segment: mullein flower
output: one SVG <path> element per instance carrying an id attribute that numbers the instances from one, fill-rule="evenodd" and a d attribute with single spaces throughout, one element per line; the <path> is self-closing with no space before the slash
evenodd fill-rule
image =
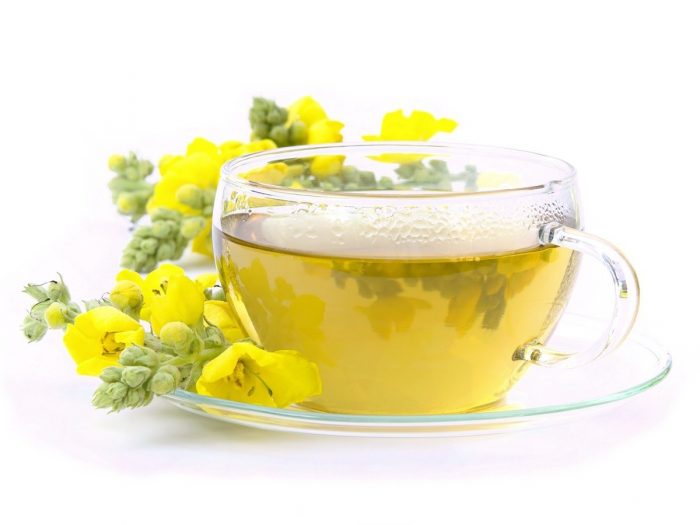
<path id="1" fill-rule="evenodd" d="M 152 197 L 148 201 L 146 208 L 153 224 L 138 229 L 125 251 L 121 266 L 141 272 L 150 271 L 161 261 L 179 259 L 190 241 L 193 252 L 213 256 L 211 241 L 211 217 L 215 193 L 221 167 L 226 161 L 244 154 L 275 148 L 275 143 L 267 139 L 246 144 L 230 141 L 217 145 L 203 138 L 197 138 L 188 145 L 185 155 L 165 155 L 159 163 L 160 179 L 155 185 Z"/>
<path id="2" fill-rule="evenodd" d="M 64 344 L 77 365 L 77 373 L 101 377 L 102 383 L 93 394 L 93 405 L 113 412 L 148 405 L 155 396 L 168 394 L 179 388 L 209 392 L 222 392 L 225 398 L 274 406 L 284 406 L 321 392 L 317 367 L 293 351 L 266 352 L 246 340 L 232 309 L 225 301 L 206 298 L 215 296 L 223 298 L 214 273 L 204 274 L 193 280 L 188 278 L 181 267 L 165 264 L 144 277 L 130 270 L 121 270 L 108 299 L 85 302 L 89 309 L 83 313 L 70 299 L 70 293 L 62 279 L 42 285 L 28 285 L 25 290 L 36 302 L 23 322 L 24 333 L 30 341 L 40 340 L 49 328 L 65 328 Z M 150 321 L 152 333 L 146 333 L 138 318 Z M 232 380 L 235 385 L 224 388 Z"/>
<path id="3" fill-rule="evenodd" d="M 139 318 L 140 312 L 144 301 L 144 297 L 140 287 L 135 282 L 128 280 L 120 280 L 113 288 L 110 293 L 109 297 L 111 304 L 132 317 Z"/>
<path id="4" fill-rule="evenodd" d="M 293 351 L 283 350 L 272 352 L 261 349 L 249 342 L 239 342 L 234 344 L 206 364 L 196 385 L 197 393 L 235 401 L 244 402 L 273 407 L 283 407 L 321 393 L 321 383 L 317 366 Z"/>
<path id="5" fill-rule="evenodd" d="M 74 324 L 68 324 L 64 338 L 64 344 L 77 365 L 78 374 L 89 375 L 99 375 L 105 367 L 116 365 L 120 354 L 127 346 L 134 344 L 143 344 L 144 336 L 143 327 L 134 319 L 116 308 L 109 306 L 101 306 L 76 316 Z"/>
<path id="6" fill-rule="evenodd" d="M 253 140 L 270 139 L 279 147 L 307 144 L 328 143 L 342 142 L 342 136 L 340 130 L 345 126 L 340 122 L 329 119 L 321 105 L 310 96 L 305 96 L 292 103 L 288 109 L 278 106 L 274 101 L 258 97 L 254 98 L 249 115 Z"/>
<path id="7" fill-rule="evenodd" d="M 364 135 L 363 139 L 367 141 L 427 141 L 439 132 L 451 133 L 456 127 L 458 122 L 447 118 L 435 118 L 430 112 L 415 110 L 406 117 L 401 109 L 384 114 L 379 135 Z M 418 162 L 426 156 L 424 155 L 398 154 L 383 154 L 372 158 L 384 162 L 404 164 Z"/>
<path id="8" fill-rule="evenodd" d="M 226 339 L 231 342 L 244 338 L 245 336 L 237 321 L 232 308 L 225 300 L 208 300 L 204 302 L 203 312 L 204 320 L 210 325 L 219 328 Z"/>
<path id="9" fill-rule="evenodd" d="M 384 115 L 381 126 L 381 130 L 379 135 L 364 135 L 363 139 L 369 141 L 393 141 L 397 140 L 410 141 L 426 141 L 432 138 L 436 133 L 441 132 L 451 133 L 456 128 L 457 122 L 451 119 L 445 118 L 436 119 L 433 115 L 426 111 L 414 110 L 409 116 L 405 116 L 402 110 L 397 110 Z"/>
<path id="10" fill-rule="evenodd" d="M 204 293 L 194 282 L 184 275 L 175 275 L 153 292 L 154 294 L 150 302 L 150 316 L 149 321 L 154 332 L 158 335 L 162 327 L 171 321 L 180 321 L 191 327 L 195 327 L 201 322 L 205 299 Z"/>

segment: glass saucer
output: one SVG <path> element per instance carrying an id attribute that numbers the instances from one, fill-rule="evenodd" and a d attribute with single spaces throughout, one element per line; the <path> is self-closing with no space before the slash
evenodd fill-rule
<path id="1" fill-rule="evenodd" d="M 283 409 L 270 408 L 204 396 L 182 390 L 163 397 L 183 409 L 191 412 L 231 423 L 271 430 L 317 434 L 384 436 L 468 435 L 504 433 L 540 425 L 548 425 L 566 418 L 620 402 L 647 390 L 663 380 L 671 369 L 671 356 L 649 339 L 633 332 L 615 352 L 588 365 L 572 369 L 555 369 L 532 366 L 501 403 L 465 413 L 441 415 L 396 416 L 386 415 L 351 415 L 321 412 L 294 406 Z M 600 333 L 606 328 L 606 321 L 574 314 L 565 314 L 557 330 L 557 340 L 581 339 L 585 334 Z"/>

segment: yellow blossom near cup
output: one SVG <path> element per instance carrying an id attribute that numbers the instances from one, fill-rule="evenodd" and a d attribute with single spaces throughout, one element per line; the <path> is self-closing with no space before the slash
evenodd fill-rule
<path id="1" fill-rule="evenodd" d="M 199 286 L 202 291 L 206 290 L 208 288 L 215 286 L 219 279 L 217 273 L 206 273 L 198 275 L 194 278 L 194 282 Z"/>
<path id="2" fill-rule="evenodd" d="M 302 121 L 308 129 L 308 136 L 307 141 L 309 144 L 330 143 L 342 142 L 343 137 L 340 131 L 345 125 L 342 123 L 328 118 L 325 111 L 318 102 L 309 96 L 305 96 L 293 103 L 288 109 L 287 127 L 296 121 Z"/>
<path id="3" fill-rule="evenodd" d="M 144 330 L 141 324 L 126 314 L 111 306 L 100 306 L 78 315 L 75 320 L 74 324 L 68 324 L 63 340 L 69 353 L 77 365 L 78 374 L 98 376 L 107 366 L 117 366 L 119 355 L 123 349 L 132 344 L 139 345 L 143 344 L 144 338 Z"/>
<path id="4" fill-rule="evenodd" d="M 306 399 L 321 393 L 321 382 L 317 366 L 294 351 L 282 350 L 274 352 L 263 350 L 249 342 L 239 342 L 234 344 L 214 359 L 206 364 L 196 385 L 196 389 L 199 394 L 235 401 L 250 403 L 272 407 L 283 407 Z"/>
<path id="5" fill-rule="evenodd" d="M 429 112 L 414 109 L 408 116 L 404 116 L 403 109 L 384 114 L 379 135 L 364 135 L 363 139 L 367 141 L 427 141 L 439 132 L 451 133 L 456 128 L 457 122 L 448 118 L 436 118 Z M 382 162 L 398 163 L 403 164 L 421 161 L 426 155 L 388 154 L 372 157 Z"/>
<path id="6" fill-rule="evenodd" d="M 159 334 L 161 328 L 169 322 L 180 321 L 191 327 L 196 325 L 201 321 L 205 299 L 204 293 L 196 283 L 184 275 L 174 275 L 158 290 L 154 294 L 150 302 L 150 323 L 155 334 Z"/>
<path id="7" fill-rule="evenodd" d="M 140 312 L 140 317 L 146 321 L 150 320 L 152 300 L 156 293 L 162 291 L 164 283 L 166 283 L 172 278 L 176 276 L 185 276 L 185 270 L 176 265 L 168 263 L 164 263 L 150 273 L 144 278 L 138 273 L 132 270 L 124 269 L 119 272 L 116 277 L 116 281 L 130 281 L 138 285 L 141 290 L 143 297 L 143 305 Z"/>
<path id="8" fill-rule="evenodd" d="M 218 181 L 221 167 L 226 161 L 241 155 L 276 148 L 275 142 L 268 140 L 261 140 L 245 144 L 237 141 L 227 141 L 218 146 L 203 138 L 196 138 L 188 146 L 185 155 L 165 155 L 158 164 L 161 177 L 155 185 L 153 193 L 147 204 L 147 213 L 153 213 L 156 209 L 163 208 L 177 211 L 186 216 L 202 215 L 202 210 L 194 208 L 178 198 L 178 192 L 184 187 L 193 186 L 214 193 Z M 192 248 L 195 253 L 211 256 L 213 252 L 210 239 L 211 221 L 210 217 L 206 216 L 207 224 L 193 240 Z"/>
<path id="9" fill-rule="evenodd" d="M 240 327 L 231 307 L 226 301 L 214 300 L 209 300 L 204 303 L 203 317 L 207 324 L 218 327 L 221 330 L 228 341 L 234 341 L 246 337 Z"/>
<path id="10" fill-rule="evenodd" d="M 426 141 L 433 137 L 437 132 L 453 132 L 458 123 L 452 119 L 444 118 L 437 119 L 429 112 L 417 110 L 412 111 L 409 116 L 405 116 L 402 110 L 397 110 L 385 114 L 382 121 L 380 135 L 364 135 L 363 139 L 367 141 Z"/>

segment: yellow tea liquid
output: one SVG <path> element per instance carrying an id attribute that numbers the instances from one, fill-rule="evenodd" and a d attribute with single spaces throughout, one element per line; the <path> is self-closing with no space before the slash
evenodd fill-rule
<path id="1" fill-rule="evenodd" d="M 290 349 L 299 351 L 319 366 L 324 393 L 304 403 L 308 407 L 331 412 L 367 414 L 439 414 L 460 412 L 500 400 L 520 376 L 528 364 L 513 359 L 514 352 L 526 342 L 546 340 L 565 305 L 577 265 L 571 251 L 557 247 L 479 257 L 447 258 L 373 258 L 322 254 L 296 253 L 293 246 L 269 246 L 262 237 L 259 219 L 225 217 L 221 224 L 226 233 L 215 231 L 217 260 L 227 294 L 241 323 L 248 335 L 269 350 Z"/>

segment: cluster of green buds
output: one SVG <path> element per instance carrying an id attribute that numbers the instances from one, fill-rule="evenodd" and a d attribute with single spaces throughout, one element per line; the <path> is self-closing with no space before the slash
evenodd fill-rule
<path id="1" fill-rule="evenodd" d="M 94 406 L 116 412 L 126 408 L 137 408 L 149 404 L 156 395 L 166 395 L 178 388 L 191 389 L 199 378 L 204 365 L 225 350 L 228 344 L 221 330 L 213 326 L 201 327 L 194 330 L 182 322 L 177 321 L 164 324 L 158 337 L 152 334 L 146 336 L 143 346 L 133 345 L 122 351 L 119 358 L 120 367 L 107 367 L 100 376 L 103 383 L 98 387 L 93 396 Z"/>
<path id="2" fill-rule="evenodd" d="M 206 220 L 201 217 L 184 218 L 182 214 L 174 210 L 161 208 L 150 214 L 151 224 L 139 226 L 135 231 L 132 238 L 124 250 L 121 261 L 121 266 L 139 272 L 148 272 L 154 269 L 160 261 L 179 259 L 182 255 L 190 240 L 196 236 L 206 225 Z"/>
<path id="3" fill-rule="evenodd" d="M 24 319 L 22 328 L 25 336 L 30 342 L 41 340 L 49 328 L 53 329 L 62 328 L 67 324 L 73 322 L 75 318 L 81 311 L 79 305 L 72 301 L 69 291 L 59 273 L 59 281 L 53 280 L 43 284 L 28 284 L 23 291 L 37 301 L 30 309 Z"/>
<path id="4" fill-rule="evenodd" d="M 413 189 L 417 187 L 425 189 L 442 190 L 446 191 L 452 189 L 453 182 L 458 181 L 464 186 L 464 191 L 468 191 L 476 189 L 476 182 L 478 175 L 475 165 L 467 165 L 462 172 L 452 174 L 448 169 L 446 162 L 438 159 L 431 159 L 427 163 L 421 162 L 409 163 L 400 165 L 395 171 L 399 177 L 403 182 L 396 185 L 396 189 Z"/>
<path id="5" fill-rule="evenodd" d="M 300 120 L 287 124 L 288 112 L 285 108 L 278 106 L 274 101 L 260 97 L 253 98 L 253 104 L 249 112 L 249 121 L 251 126 L 252 134 L 251 139 L 256 140 L 269 139 L 273 141 L 280 147 L 305 144 L 308 138 L 308 131 L 305 123 Z"/>
<path id="6" fill-rule="evenodd" d="M 109 169 L 116 174 L 108 183 L 112 196 L 113 201 L 116 205 L 119 213 L 129 216 L 134 223 L 146 213 L 146 206 L 148 201 L 153 193 L 153 184 L 146 182 L 145 178 L 153 172 L 153 165 L 150 161 L 139 158 L 131 151 L 126 156 L 116 154 L 111 156 L 108 161 Z"/>
<path id="7" fill-rule="evenodd" d="M 377 180 L 376 176 L 372 171 L 359 169 L 351 165 L 343 166 L 337 174 L 324 177 L 318 177 L 312 174 L 307 163 L 302 162 L 289 166 L 288 175 L 280 183 L 284 186 L 291 186 L 298 184 L 305 188 L 320 188 L 326 191 L 360 191 L 393 189 L 394 184 L 391 178 L 384 176 Z"/>
<path id="8" fill-rule="evenodd" d="M 135 408 L 148 405 L 156 394 L 165 394 L 173 391 L 179 384 L 181 378 L 179 369 L 175 366 L 161 363 L 161 356 L 153 350 L 144 346 L 133 345 L 122 351 L 119 358 L 120 367 L 108 367 L 104 369 L 100 377 L 103 382 L 93 394 L 93 405 L 99 408 L 108 408 L 112 411 L 116 412 L 126 408 Z"/>

